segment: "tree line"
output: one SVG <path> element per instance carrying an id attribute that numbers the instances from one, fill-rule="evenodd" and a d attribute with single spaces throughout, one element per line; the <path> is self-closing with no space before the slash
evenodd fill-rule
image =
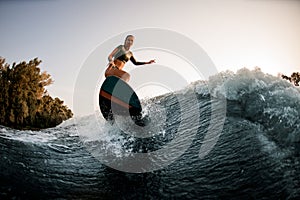
<path id="1" fill-rule="evenodd" d="M 299 86 L 300 78 L 300 73 L 298 72 L 293 72 L 291 76 L 282 75 L 281 77 L 284 79 L 288 80 L 296 86 Z"/>
<path id="2" fill-rule="evenodd" d="M 0 124 L 6 126 L 19 129 L 32 129 L 32 130 L 44 128 L 54 127 L 73 116 L 72 111 L 65 106 L 63 101 L 58 98 L 52 98 L 47 92 L 45 87 L 53 83 L 51 75 L 46 72 L 41 72 L 39 66 L 41 62 L 38 58 L 33 59 L 28 62 L 14 63 L 11 66 L 5 62 L 5 59 L 0 57 L 0 114 Z"/>

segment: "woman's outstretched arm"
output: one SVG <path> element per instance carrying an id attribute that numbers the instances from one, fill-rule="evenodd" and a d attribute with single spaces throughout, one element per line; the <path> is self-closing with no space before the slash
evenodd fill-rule
<path id="1" fill-rule="evenodd" d="M 155 60 L 151 60 L 147 62 L 142 62 L 136 61 L 136 60 L 132 55 L 130 58 L 131 62 L 135 65 L 142 65 L 155 63 Z"/>

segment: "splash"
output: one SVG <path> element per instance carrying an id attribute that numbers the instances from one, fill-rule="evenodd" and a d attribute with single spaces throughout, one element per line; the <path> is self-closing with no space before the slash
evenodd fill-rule
<path id="1" fill-rule="evenodd" d="M 288 82 L 278 77 L 263 73 L 259 68 L 252 70 L 244 68 L 234 73 L 230 71 L 222 72 L 209 78 L 208 87 L 212 94 L 216 97 L 222 96 L 231 101 L 235 101 L 241 105 L 243 117 L 255 123 L 262 125 L 267 134 L 282 145 L 288 145 L 300 142 L 300 90 Z M 198 89 L 197 91 L 201 93 L 202 91 Z"/>

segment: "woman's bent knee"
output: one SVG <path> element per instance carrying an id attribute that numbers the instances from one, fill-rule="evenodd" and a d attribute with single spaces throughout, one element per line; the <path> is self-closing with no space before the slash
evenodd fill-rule
<path id="1" fill-rule="evenodd" d="M 124 73 L 121 78 L 125 81 L 128 82 L 130 79 L 130 74 L 126 73 Z"/>

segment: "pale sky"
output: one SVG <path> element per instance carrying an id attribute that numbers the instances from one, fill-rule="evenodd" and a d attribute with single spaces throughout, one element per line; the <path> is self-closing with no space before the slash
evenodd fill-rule
<path id="1" fill-rule="evenodd" d="M 211 59 L 219 71 L 230 70 L 235 71 L 243 67 L 252 69 L 256 66 L 260 67 L 263 71 L 275 75 L 280 72 L 289 75 L 294 71 L 300 71 L 300 1 L 294 0 L 166 0 L 154 0 L 150 1 L 136 0 L 48 0 L 0 0 L 0 24 L 1 28 L 0 47 L 0 56 L 6 58 L 7 63 L 26 61 L 37 57 L 43 61 L 41 68 L 51 74 L 55 82 L 48 90 L 51 96 L 56 96 L 63 100 L 72 110 L 73 104 L 73 96 L 74 86 L 82 65 L 93 51 L 109 38 L 132 30 L 150 27 L 172 30 L 186 36 L 201 46 Z M 137 60 L 146 60 L 145 55 L 136 53 Z M 123 42 L 123 38 L 112 46 L 111 50 Z M 82 112 L 77 114 L 85 114 L 83 105 Z M 136 43 L 140 37 L 136 34 Z M 128 62 L 128 69 L 133 66 Z M 99 60 L 99 64 L 105 61 Z M 110 51 L 104 53 L 108 55 Z"/>

